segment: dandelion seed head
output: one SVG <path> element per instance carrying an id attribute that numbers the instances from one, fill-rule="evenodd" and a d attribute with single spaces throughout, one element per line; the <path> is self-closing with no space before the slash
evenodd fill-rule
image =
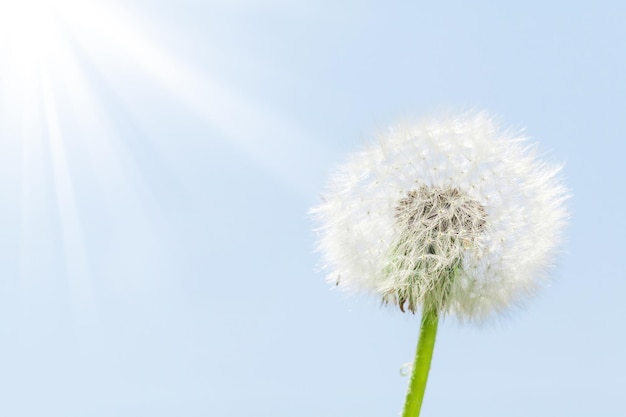
<path id="1" fill-rule="evenodd" d="M 503 129 L 485 112 L 427 120 L 419 124 L 392 127 L 363 151 L 353 154 L 331 177 L 323 195 L 323 203 L 312 210 L 318 224 L 318 248 L 323 255 L 329 281 L 350 292 L 368 292 L 378 294 L 384 303 L 398 306 L 403 311 L 413 312 L 425 304 L 463 320 L 480 321 L 521 302 L 547 279 L 568 214 L 565 205 L 567 191 L 560 177 L 560 167 L 543 162 L 537 157 L 536 147 L 514 133 Z"/>

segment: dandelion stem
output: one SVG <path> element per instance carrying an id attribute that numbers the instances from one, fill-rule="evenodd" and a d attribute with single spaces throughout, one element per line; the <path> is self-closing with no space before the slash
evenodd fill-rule
<path id="1" fill-rule="evenodd" d="M 410 380 L 410 383 L 402 416 L 405 417 L 419 417 L 431 363 L 438 325 L 438 314 L 436 310 L 432 308 L 425 309 L 422 316 L 419 339 Z"/>

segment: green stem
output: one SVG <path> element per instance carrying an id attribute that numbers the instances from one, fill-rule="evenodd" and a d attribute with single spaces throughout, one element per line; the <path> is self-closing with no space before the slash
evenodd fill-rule
<path id="1" fill-rule="evenodd" d="M 402 416 L 405 417 L 418 417 L 420 412 L 425 390 L 435 343 L 438 323 L 438 312 L 434 309 L 424 309 L 421 322 L 420 334 L 411 376 L 410 383 Z"/>

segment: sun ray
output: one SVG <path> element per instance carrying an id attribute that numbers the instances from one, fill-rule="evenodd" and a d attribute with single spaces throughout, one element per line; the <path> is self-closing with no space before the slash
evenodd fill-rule
<path id="1" fill-rule="evenodd" d="M 109 5 L 105 8 L 90 8 L 90 12 L 98 15 L 99 19 L 72 20 L 71 26 L 81 36 L 73 36 L 86 51 L 97 49 L 107 43 L 116 45 L 117 62 L 104 62 L 105 57 L 91 55 L 101 68 L 113 67 L 118 74 L 128 71 L 127 64 L 131 62 L 133 68 L 141 69 L 143 74 L 150 76 L 160 88 L 169 92 L 180 102 L 200 117 L 211 127 L 223 133 L 237 149 L 268 170 L 280 181 L 300 194 L 313 194 L 312 190 L 307 189 L 306 166 L 311 166 L 333 151 L 290 122 L 281 117 L 264 105 L 244 96 L 223 81 L 216 78 L 206 70 L 200 71 L 159 45 L 147 35 L 149 26 L 125 10 Z M 88 16 L 86 11 L 74 15 Z M 107 22 L 117 22 L 113 26 Z"/>
<path id="2" fill-rule="evenodd" d="M 76 206 L 74 191 L 66 154 L 65 146 L 59 121 L 57 106 L 48 74 L 44 71 L 42 75 L 42 94 L 46 133 L 48 139 L 58 211 L 60 217 L 62 238 L 66 270 L 70 294 L 74 309 L 74 317 L 89 321 L 95 319 L 94 298 L 88 257 L 83 240 L 83 235 Z"/>
<path id="3" fill-rule="evenodd" d="M 142 253 L 129 255 L 118 250 L 110 257 L 134 265 L 155 255 L 160 245 L 156 228 L 151 219 L 158 210 L 147 189 L 149 181 L 144 175 L 115 119 L 107 110 L 77 49 L 88 58 L 98 72 L 126 104 L 131 116 L 151 112 L 140 92 L 129 87 L 136 77 L 149 80 L 149 85 L 163 91 L 176 105 L 186 109 L 212 130 L 217 130 L 237 149 L 299 195 L 315 195 L 308 183 L 306 165 L 310 166 L 329 152 L 300 128 L 216 77 L 209 70 L 195 66 L 157 42 L 151 25 L 119 3 L 90 0 L 26 0 L 11 3 L 0 0 L 0 63 L 3 112 L 13 115 L 21 111 L 20 120 L 6 116 L 12 127 L 2 131 L 19 132 L 7 140 L 21 141 L 22 225 L 21 263 L 25 282 L 36 275 L 34 242 L 37 238 L 37 226 L 58 215 L 58 236 L 50 237 L 50 242 L 62 241 L 64 272 L 76 319 L 95 320 L 97 316 L 93 283 L 94 271 L 89 244 L 91 240 L 81 221 L 91 214 L 81 212 L 85 200 L 94 197 L 107 213 L 116 239 L 123 239 L 135 234 L 148 242 Z M 175 147 L 186 146 L 185 137 L 169 143 L 148 143 L 157 150 L 152 158 L 164 157 Z M 72 172 L 90 176 L 90 190 Z M 98 276 L 115 275 L 97 270 Z M 129 278 L 121 286 L 134 285 Z"/>
<path id="4" fill-rule="evenodd" d="M 20 232 L 20 264 L 21 278 L 20 283 L 23 292 L 28 292 L 29 286 L 38 284 L 33 279 L 38 257 L 32 247 L 34 242 L 41 242 L 43 233 L 38 226 L 44 201 L 44 197 L 41 192 L 46 175 L 45 170 L 45 158 L 40 119 L 40 99 L 35 93 L 38 89 L 39 78 L 33 78 L 33 83 L 29 89 L 23 90 L 23 95 L 17 96 L 19 105 L 12 109 L 10 113 L 17 121 L 8 128 L 9 140 L 14 140 L 20 144 L 21 158 L 21 168 L 19 175 L 21 192 L 20 207 L 21 219 Z"/>

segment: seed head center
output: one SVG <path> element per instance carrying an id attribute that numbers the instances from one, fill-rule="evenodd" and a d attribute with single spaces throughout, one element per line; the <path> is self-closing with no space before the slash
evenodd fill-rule
<path id="1" fill-rule="evenodd" d="M 398 222 L 411 234 L 416 233 L 432 239 L 443 236 L 473 240 L 486 226 L 486 212 L 484 206 L 472 199 L 468 195 L 456 188 L 440 188 L 423 186 L 416 190 L 407 191 L 406 196 L 399 200 L 395 208 L 395 216 Z"/>
<path id="2" fill-rule="evenodd" d="M 389 261 L 385 269 L 388 276 L 393 277 L 393 284 L 386 289 L 383 296 L 384 302 L 396 303 L 402 311 L 408 310 L 414 313 L 419 303 L 427 304 L 439 311 L 447 305 L 448 298 L 460 269 L 464 252 L 475 244 L 477 237 L 486 228 L 487 216 L 484 206 L 457 188 L 422 187 L 408 191 L 405 197 L 398 200 L 395 210 L 395 216 L 399 230 L 398 238 L 391 251 Z"/>

